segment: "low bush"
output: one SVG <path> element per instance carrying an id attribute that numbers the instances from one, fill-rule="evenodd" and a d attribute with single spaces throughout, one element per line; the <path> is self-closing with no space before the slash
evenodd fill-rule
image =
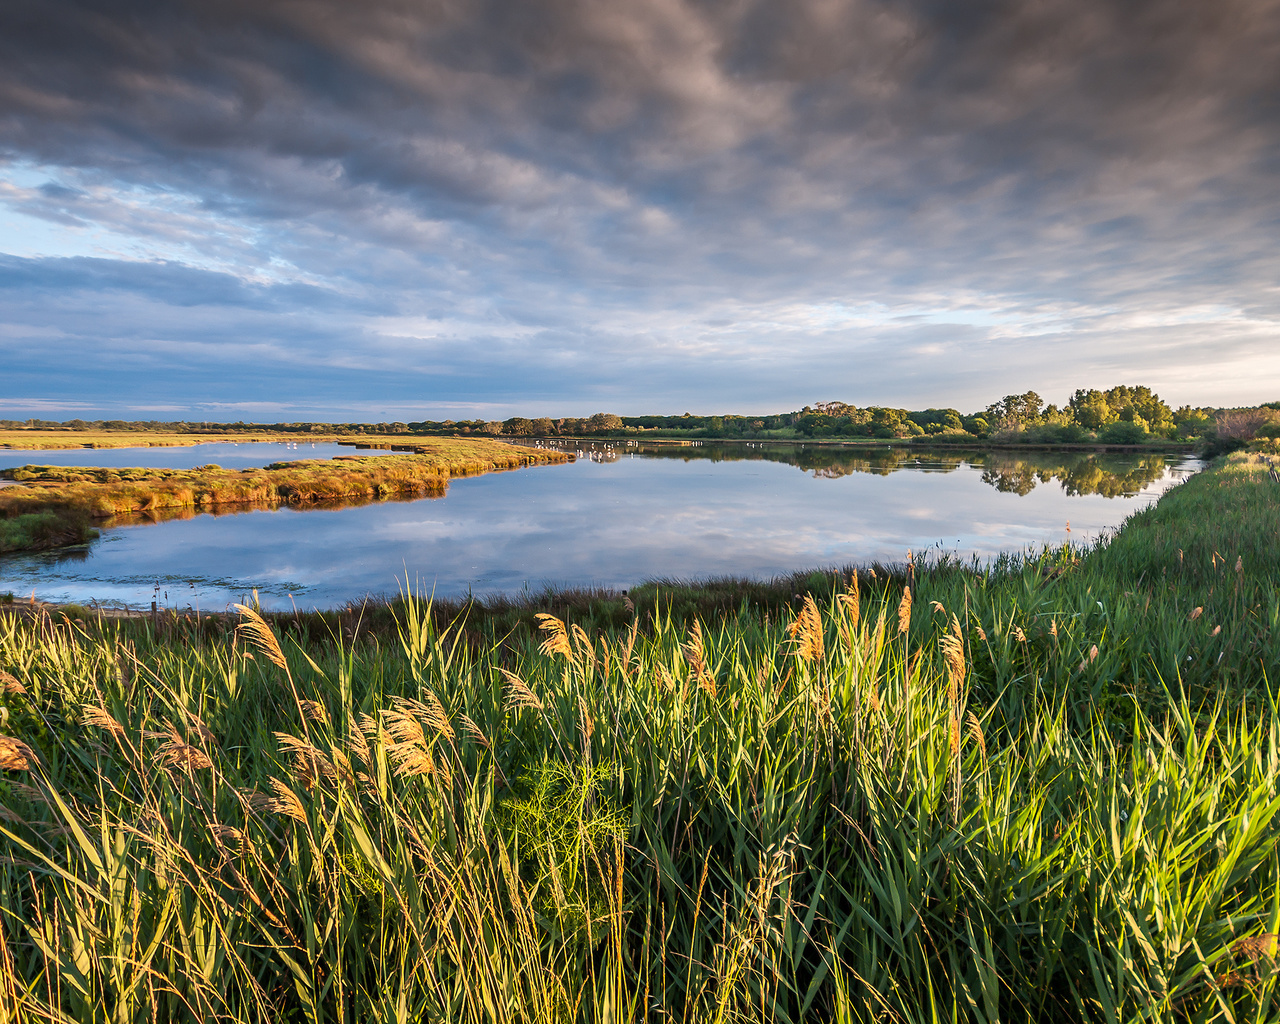
<path id="1" fill-rule="evenodd" d="M 1145 424 L 1121 420 L 1107 425 L 1098 433 L 1098 439 L 1106 444 L 1125 445 L 1136 445 L 1145 443 L 1151 437 Z"/>

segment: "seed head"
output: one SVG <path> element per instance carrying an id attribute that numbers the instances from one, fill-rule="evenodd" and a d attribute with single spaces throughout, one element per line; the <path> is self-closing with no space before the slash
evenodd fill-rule
<path id="1" fill-rule="evenodd" d="M 548 635 L 539 648 L 542 654 L 549 656 L 555 654 L 559 654 L 570 660 L 573 660 L 573 651 L 569 641 L 564 623 L 554 616 L 548 613 L 538 613 L 534 616 L 539 622 L 539 628 Z"/>
<path id="2" fill-rule="evenodd" d="M 0 769 L 4 770 L 21 771 L 29 770 L 31 760 L 35 759 L 30 747 L 26 744 L 14 738 L 0 735 Z"/>
<path id="3" fill-rule="evenodd" d="M 498 669 L 509 684 L 507 695 L 504 704 L 504 710 L 508 712 L 518 711 L 523 708 L 532 708 L 543 711 L 544 704 L 533 692 L 520 677 L 504 669 Z"/>
<path id="4" fill-rule="evenodd" d="M 903 635 L 909 630 L 913 597 L 909 587 L 904 589 L 904 593 L 897 610 L 898 626 L 898 634 Z"/>
<path id="5" fill-rule="evenodd" d="M 242 622 L 237 626 L 236 633 L 256 648 L 274 664 L 288 672 L 288 665 L 276 636 L 260 614 L 250 606 L 235 604 L 242 617 Z"/>
<path id="6" fill-rule="evenodd" d="M 821 661 L 824 655 L 824 632 L 821 617 L 812 595 L 806 595 L 802 606 L 796 617 L 788 626 L 788 632 L 796 641 L 796 656 L 807 662 Z"/>
<path id="7" fill-rule="evenodd" d="M 707 670 L 705 650 L 700 623 L 696 618 L 691 628 L 688 641 L 682 645 L 682 653 L 692 672 L 696 685 L 714 697 L 716 691 L 716 682 L 714 676 Z"/>

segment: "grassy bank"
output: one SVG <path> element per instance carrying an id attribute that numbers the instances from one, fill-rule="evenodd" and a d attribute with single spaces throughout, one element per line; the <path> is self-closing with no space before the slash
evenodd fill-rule
<path id="1" fill-rule="evenodd" d="M 340 442 L 373 446 L 409 446 L 428 445 L 436 439 L 410 436 L 400 433 L 359 433 L 334 427 L 306 432 L 275 430 L 268 427 L 248 427 L 241 429 L 228 428 L 206 431 L 196 430 L 182 431 L 162 430 L 103 430 L 99 429 L 77 430 L 0 429 L 0 449 L 28 449 L 65 450 L 85 448 L 164 447 L 182 447 L 212 443 L 230 443 L 275 442 L 297 444 Z"/>
<path id="2" fill-rule="evenodd" d="M 239 505 L 309 504 L 348 499 L 374 500 L 387 497 L 443 493 L 451 478 L 542 463 L 567 461 L 568 456 L 560 452 L 514 446 L 494 440 L 436 440 L 423 444 L 418 454 L 297 461 L 238 471 L 208 465 L 193 470 L 76 468 L 29 466 L 0 472 L 1 476 L 26 485 L 0 489 L 0 553 L 81 542 L 93 533 L 91 523 L 122 515 Z"/>
<path id="3" fill-rule="evenodd" d="M 948 564 L 841 576 L 817 572 L 746 590 L 661 584 L 543 604 L 560 615 L 533 621 L 536 602 L 445 608 L 401 603 L 395 625 L 328 636 L 320 619 L 246 620 L 237 639 L 221 621 L 106 624 L 0 617 L 4 859 L 0 863 L 0 1014 L 27 1020 L 479 1021 L 1266 1020 L 1276 1017 L 1273 962 L 1280 923 L 1280 723 L 1269 685 L 1280 656 L 1279 486 L 1244 458 L 1175 488 L 1104 543 L 975 570 Z"/>

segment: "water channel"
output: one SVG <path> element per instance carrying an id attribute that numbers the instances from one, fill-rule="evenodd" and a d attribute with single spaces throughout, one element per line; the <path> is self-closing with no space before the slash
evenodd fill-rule
<path id="1" fill-rule="evenodd" d="M 443 497 L 332 508 L 234 508 L 155 521 L 113 521 L 88 547 L 0 557 L 0 594 L 68 602 L 222 610 L 256 589 L 264 608 L 331 608 L 409 586 L 446 595 L 511 593 L 553 586 L 627 587 L 651 578 L 693 579 L 727 575 L 763 578 L 809 568 L 902 561 L 909 549 L 984 559 L 1066 541 L 1089 542 L 1198 468 L 1199 463 L 1176 455 L 1023 454 L 782 446 L 723 445 L 646 447 L 622 444 L 572 446 L 576 461 L 456 480 Z M 28 464 L 190 467 L 212 463 L 239 468 L 296 458 L 322 458 L 354 451 L 337 445 L 219 444 L 186 448 L 0 452 L 0 467 Z"/>

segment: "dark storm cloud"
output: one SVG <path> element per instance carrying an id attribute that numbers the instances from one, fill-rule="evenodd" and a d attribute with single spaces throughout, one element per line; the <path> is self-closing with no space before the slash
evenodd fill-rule
<path id="1" fill-rule="evenodd" d="M 97 330 L 160 367 L 221 348 L 225 366 L 192 401 L 232 389 L 243 351 L 281 373 L 283 401 L 299 403 L 338 380 L 362 390 L 359 400 L 552 408 L 772 407 L 824 397 L 984 403 L 1005 390 L 1144 378 L 1196 400 L 1197 363 L 1216 362 L 1222 401 L 1247 365 L 1252 387 L 1280 388 L 1274 240 L 1280 227 L 1280 4 L 1025 0 L 967 4 L 867 0 L 544 2 L 53 2 L 7 3 L 0 13 L 0 151 L 16 170 L 0 199 L 26 222 L 94 239 L 102 261 L 3 263 L 0 276 L 63 295 L 42 312 L 6 299 L 0 357 L 53 329 L 92 348 L 89 312 L 103 295 Z M 195 305 L 206 311 L 194 325 L 166 311 Z M 376 377 L 399 365 L 415 386 Z M 338 377 L 362 360 L 372 377 Z"/>

